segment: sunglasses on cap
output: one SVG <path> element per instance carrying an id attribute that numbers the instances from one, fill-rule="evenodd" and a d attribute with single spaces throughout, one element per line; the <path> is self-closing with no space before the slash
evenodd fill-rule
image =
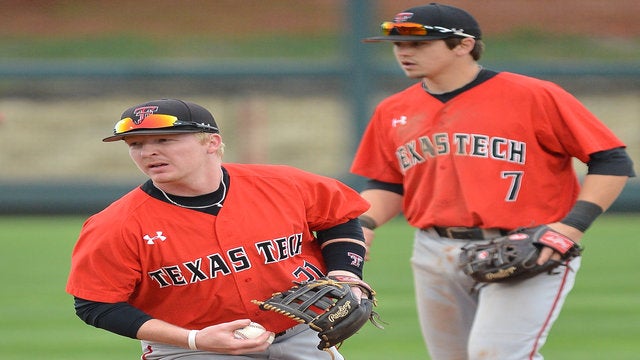
<path id="1" fill-rule="evenodd" d="M 435 34 L 439 34 L 451 36 L 458 36 L 471 38 L 475 38 L 475 36 L 464 33 L 464 31 L 460 29 L 450 29 L 445 27 L 424 25 L 418 23 L 404 22 L 399 23 L 393 22 L 383 22 L 381 25 L 382 34 L 386 36 L 393 35 L 423 36 Z"/>
<path id="2" fill-rule="evenodd" d="M 175 127 L 187 126 L 211 132 L 218 132 L 218 128 L 209 124 L 184 121 L 179 120 L 176 116 L 160 114 L 151 114 L 146 116 L 141 120 L 135 121 L 131 118 L 127 117 L 122 119 L 115 124 L 114 131 L 114 135 L 119 135 L 133 130 L 150 129 L 165 129 Z"/>

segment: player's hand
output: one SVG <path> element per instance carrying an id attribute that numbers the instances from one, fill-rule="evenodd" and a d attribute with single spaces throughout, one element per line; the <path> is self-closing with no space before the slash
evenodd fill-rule
<path id="1" fill-rule="evenodd" d="M 233 355 L 260 352 L 265 351 L 270 344 L 267 340 L 273 333 L 268 331 L 256 338 L 252 339 L 237 339 L 233 334 L 235 330 L 247 326 L 252 321 L 248 319 L 243 319 L 225 323 L 219 324 L 207 327 L 199 331 L 196 337 L 196 345 L 199 350 L 216 352 Z"/>
<path id="2" fill-rule="evenodd" d="M 581 231 L 565 224 L 557 222 L 558 223 L 547 224 L 553 230 L 568 237 L 572 240 L 578 244 L 583 235 Z M 540 254 L 537 260 L 537 264 L 541 265 L 545 263 L 550 260 L 559 261 L 561 260 L 561 254 L 548 247 L 544 247 L 540 252 Z"/>
<path id="3" fill-rule="evenodd" d="M 358 299 L 358 304 L 362 298 L 367 298 L 367 296 L 362 290 L 359 286 L 355 285 L 350 287 L 350 289 L 356 299 Z M 334 270 L 329 272 L 328 272 L 327 276 L 346 276 L 355 278 L 359 278 L 356 275 L 348 271 L 342 270 Z"/>

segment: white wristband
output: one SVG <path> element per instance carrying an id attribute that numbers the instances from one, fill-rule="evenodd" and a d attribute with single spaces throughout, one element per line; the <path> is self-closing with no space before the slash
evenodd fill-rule
<path id="1" fill-rule="evenodd" d="M 196 344 L 196 336 L 198 332 L 198 330 L 191 330 L 188 335 L 188 345 L 191 350 L 198 350 Z"/>

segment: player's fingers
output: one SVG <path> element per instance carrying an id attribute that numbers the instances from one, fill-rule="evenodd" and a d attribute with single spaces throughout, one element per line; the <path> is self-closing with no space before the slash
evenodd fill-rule
<path id="1" fill-rule="evenodd" d="M 552 249 L 548 247 L 543 247 L 540 252 L 540 254 L 537 260 L 537 265 L 541 265 L 545 263 L 550 260 L 560 260 L 561 256 L 561 255 L 556 252 Z"/>
<path id="2" fill-rule="evenodd" d="M 196 339 L 198 348 L 202 350 L 217 352 L 228 354 L 235 355 L 264 351 L 270 344 L 268 340 L 273 333 L 271 332 L 266 332 L 255 338 L 249 339 L 239 339 L 234 336 L 233 332 L 238 329 L 247 326 L 251 321 L 247 319 L 243 319 L 215 325 L 202 329 L 198 334 Z"/>
<path id="3" fill-rule="evenodd" d="M 224 323 L 214 325 L 201 329 L 198 334 L 197 340 L 201 340 L 208 339 L 207 343 L 211 342 L 222 341 L 227 341 L 234 338 L 233 332 L 238 329 L 247 326 L 250 322 L 250 320 L 245 322 L 244 320 L 238 320 L 230 322 Z"/>
<path id="4" fill-rule="evenodd" d="M 547 262 L 550 258 L 553 252 L 552 249 L 545 247 L 543 247 L 537 260 L 537 264 L 540 265 L 541 265 Z"/>
<path id="5" fill-rule="evenodd" d="M 268 331 L 267 331 L 255 339 L 261 344 L 267 343 L 267 347 L 273 340 L 272 336 L 273 337 L 275 337 L 275 333 Z"/>
<path id="6" fill-rule="evenodd" d="M 251 323 L 251 319 L 239 319 L 230 322 L 219 324 L 218 326 L 222 328 L 227 329 L 231 331 L 247 326 Z"/>
<path id="7" fill-rule="evenodd" d="M 240 354 L 260 352 L 265 351 L 272 342 L 275 336 L 276 335 L 272 332 L 267 331 L 262 334 L 254 338 L 246 339 L 240 339 L 236 338 L 233 344 L 230 346 L 229 351 L 230 354 Z"/>
<path id="8" fill-rule="evenodd" d="M 353 286 L 352 285 L 351 290 L 354 296 L 358 301 L 359 304 L 360 302 L 360 300 L 363 296 L 363 292 L 361 288 L 357 286 Z"/>

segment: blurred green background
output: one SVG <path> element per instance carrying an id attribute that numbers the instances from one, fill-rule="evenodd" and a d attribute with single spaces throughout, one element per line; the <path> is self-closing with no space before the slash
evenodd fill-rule
<path id="1" fill-rule="evenodd" d="M 4 244 L 0 257 L 0 268 L 5 284 L 0 301 L 0 358 L 4 360 L 60 360 L 83 359 L 102 360 L 139 359 L 141 350 L 139 342 L 88 326 L 74 315 L 72 298 L 64 292 L 71 249 L 84 218 L 79 216 L 55 217 L 32 217 L 0 217 L 0 243 Z M 640 230 L 639 215 L 602 216 L 584 237 L 585 252 L 574 289 L 569 296 L 542 352 L 548 360 L 637 360 L 640 331 L 640 283 L 637 274 L 637 258 L 640 248 L 636 235 Z M 413 230 L 400 218 L 378 229 L 376 241 L 365 269 L 366 280 L 376 289 L 379 302 L 377 310 L 386 323 L 384 331 L 367 324 L 354 336 L 345 342 L 341 350 L 347 360 L 428 360 L 427 353 L 420 333 L 415 305 L 409 259 L 411 252 Z"/>

